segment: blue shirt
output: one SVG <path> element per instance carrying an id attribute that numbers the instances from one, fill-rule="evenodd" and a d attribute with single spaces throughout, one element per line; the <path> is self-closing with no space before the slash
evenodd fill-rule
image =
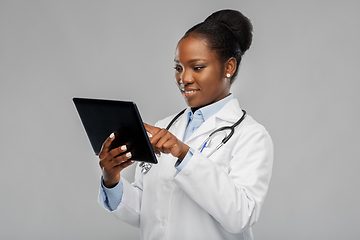
<path id="1" fill-rule="evenodd" d="M 234 98 L 231 94 L 225 98 L 218 101 L 210 105 L 208 105 L 199 109 L 194 112 L 190 111 L 187 116 L 187 124 L 183 140 L 184 142 L 190 137 L 193 132 L 195 132 L 200 125 L 195 128 L 189 128 L 189 123 L 194 119 L 195 115 L 197 119 L 201 119 L 202 123 L 204 122 L 216 113 L 230 101 Z M 101 177 L 101 189 L 100 196 L 103 200 L 105 204 L 108 208 L 111 211 L 115 210 L 121 202 L 123 191 L 123 185 L 121 180 L 115 187 L 111 188 L 107 188 L 103 185 L 103 181 Z M 182 161 L 178 160 L 175 165 L 177 172 L 180 172 L 187 164 L 191 159 L 195 150 L 191 148 L 190 149 Z"/>

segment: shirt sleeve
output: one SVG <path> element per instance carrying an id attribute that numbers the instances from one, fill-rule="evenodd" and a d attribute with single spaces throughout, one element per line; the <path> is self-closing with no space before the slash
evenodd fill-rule
<path id="1" fill-rule="evenodd" d="M 101 189 L 99 199 L 101 199 L 102 200 L 104 204 L 102 205 L 105 206 L 108 210 L 112 211 L 116 210 L 120 203 L 122 199 L 123 191 L 123 184 L 121 178 L 118 184 L 114 187 L 112 188 L 108 188 L 104 186 L 103 182 L 103 178 L 101 178 Z"/>
<path id="2" fill-rule="evenodd" d="M 175 166 L 175 167 L 177 171 L 177 173 L 181 171 L 188 163 L 194 154 L 194 149 L 190 148 L 186 155 L 182 161 L 178 160 L 176 161 Z"/>

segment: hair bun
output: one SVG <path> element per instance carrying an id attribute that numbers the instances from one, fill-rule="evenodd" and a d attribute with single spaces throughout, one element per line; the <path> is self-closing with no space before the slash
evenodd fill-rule
<path id="1" fill-rule="evenodd" d="M 230 28 L 237 38 L 243 55 L 250 47 L 252 42 L 252 35 L 253 27 L 250 20 L 248 18 L 238 11 L 234 10 L 226 9 L 227 10 L 222 10 L 215 12 L 208 17 L 206 18 L 204 22 L 211 21 L 218 21 L 226 25 Z"/>

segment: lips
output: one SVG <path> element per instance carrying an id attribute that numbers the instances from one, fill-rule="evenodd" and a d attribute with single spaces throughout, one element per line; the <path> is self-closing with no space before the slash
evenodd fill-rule
<path id="1" fill-rule="evenodd" d="M 186 98 L 189 98 L 195 95 L 199 90 L 200 89 L 181 89 L 181 90 L 183 94 Z"/>
<path id="2" fill-rule="evenodd" d="M 185 94 L 189 94 L 197 91 L 199 90 L 182 90 Z"/>

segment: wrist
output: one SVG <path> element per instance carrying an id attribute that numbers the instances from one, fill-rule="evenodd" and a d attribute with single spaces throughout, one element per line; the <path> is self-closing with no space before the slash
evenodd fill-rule
<path id="1" fill-rule="evenodd" d="M 108 179 L 104 176 L 103 177 L 103 184 L 105 187 L 111 189 L 109 188 L 114 188 L 119 182 L 120 181 L 120 177 L 117 179 L 112 180 Z"/>
<path id="2" fill-rule="evenodd" d="M 183 150 L 182 151 L 179 157 L 177 158 L 181 161 L 184 159 L 190 148 L 188 145 L 184 144 Z"/>

